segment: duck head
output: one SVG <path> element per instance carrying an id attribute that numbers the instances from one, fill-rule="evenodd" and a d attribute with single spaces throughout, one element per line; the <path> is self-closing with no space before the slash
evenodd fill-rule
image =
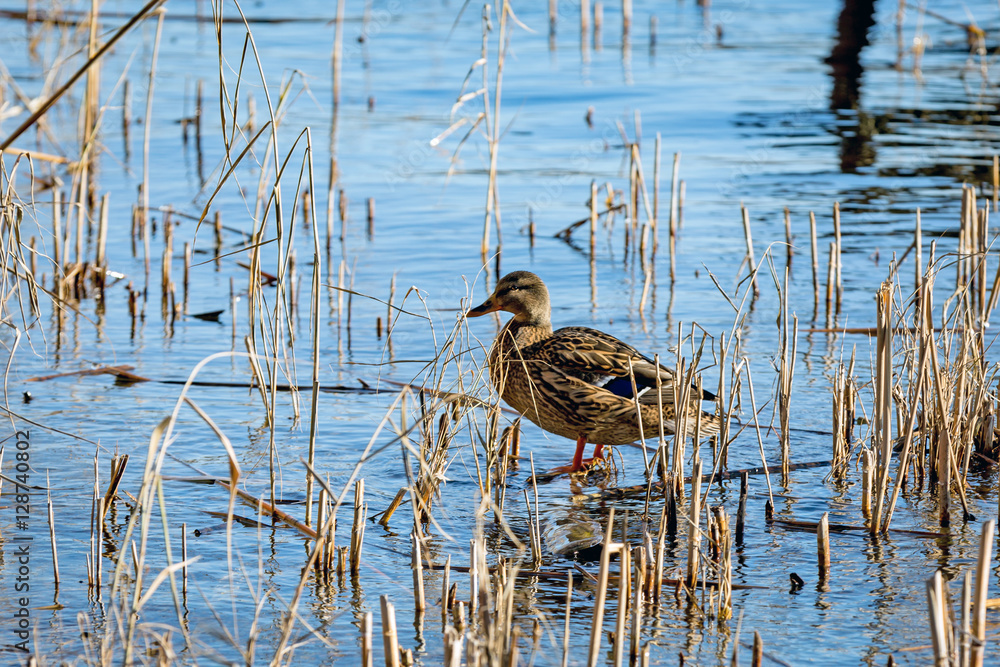
<path id="1" fill-rule="evenodd" d="M 548 291 L 542 280 L 535 274 L 525 271 L 516 271 L 506 275 L 499 281 L 493 294 L 484 302 L 466 313 L 466 317 L 477 317 L 488 313 L 502 310 L 513 314 L 515 322 L 525 325 L 538 326 L 550 326 L 550 304 Z"/>

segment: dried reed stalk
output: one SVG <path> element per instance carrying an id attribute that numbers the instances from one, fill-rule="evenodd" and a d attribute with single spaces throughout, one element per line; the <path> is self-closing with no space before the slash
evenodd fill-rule
<path id="1" fill-rule="evenodd" d="M 744 539 L 746 512 L 746 505 L 748 494 L 748 482 L 749 474 L 745 471 L 740 474 L 740 486 L 735 537 L 735 541 L 738 546 L 742 546 Z"/>
<path id="2" fill-rule="evenodd" d="M 815 319 L 815 314 L 818 308 L 820 291 L 819 287 L 818 266 L 819 259 L 818 256 L 817 242 L 816 221 L 814 211 L 809 211 L 810 231 L 811 263 L 814 297 L 814 321 Z"/>
<path id="3" fill-rule="evenodd" d="M 790 214 L 789 208 L 786 206 L 784 209 L 784 224 L 786 253 L 786 268 L 791 267 L 794 252 L 793 247 Z"/>
<path id="4" fill-rule="evenodd" d="M 830 553 L 829 530 L 829 512 L 824 512 L 819 522 L 817 529 L 817 543 L 818 565 L 819 578 L 821 582 L 825 582 L 828 578 L 830 573 Z"/>
<path id="5" fill-rule="evenodd" d="M 384 657 L 386 667 L 400 667 L 400 655 L 396 627 L 395 610 L 387 595 L 380 596 Z"/>
<path id="6" fill-rule="evenodd" d="M 365 488 L 364 479 L 359 479 L 355 482 L 354 505 L 354 514 L 351 534 L 350 555 L 350 569 L 352 575 L 357 575 L 360 569 L 361 557 L 365 528 L 365 524 L 366 506 L 364 502 L 364 490 Z"/>
<path id="7" fill-rule="evenodd" d="M 696 459 L 692 466 L 690 503 L 688 517 L 688 546 L 687 569 L 685 584 L 692 591 L 696 585 L 701 550 L 700 545 L 701 541 L 700 518 L 702 498 L 701 494 L 702 464 L 700 459 Z"/>
<path id="8" fill-rule="evenodd" d="M 874 480 L 875 466 L 872 450 L 866 448 L 861 452 L 862 472 L 861 505 L 862 514 L 867 520 L 872 520 L 872 489 Z"/>
<path id="9" fill-rule="evenodd" d="M 678 194 L 679 168 L 681 155 L 680 152 L 674 152 L 673 167 L 671 181 L 670 214 L 669 218 L 670 242 L 669 250 L 670 252 L 670 275 L 672 284 L 676 279 L 676 243 L 678 228 L 679 209 Z M 751 270 L 753 270 L 753 264 L 751 264 Z"/>
<path id="10" fill-rule="evenodd" d="M 976 579 L 973 603 L 972 634 L 975 639 L 973 643 L 970 663 L 972 667 L 981 667 L 984 663 L 984 657 L 986 637 L 986 614 L 994 534 L 996 522 L 991 519 L 984 523 L 981 535 L 979 552 L 976 571 Z"/>
<path id="11" fill-rule="evenodd" d="M 420 612 L 426 610 L 426 604 L 424 591 L 423 572 L 423 561 L 421 544 L 421 540 L 415 527 L 411 535 L 411 563 L 414 591 L 414 597 L 415 611 Z"/>
<path id="12" fill-rule="evenodd" d="M 603 632 L 603 625 L 611 556 L 621 551 L 622 545 L 612 542 L 612 538 L 614 523 L 614 507 L 609 510 L 609 517 L 602 547 L 596 593 L 594 603 L 594 609 L 591 627 L 590 645 L 587 663 L 589 667 L 596 667 L 599 661 L 601 643 Z"/>
<path id="13" fill-rule="evenodd" d="M 843 293 L 842 274 L 842 257 L 841 228 L 840 209 L 839 202 L 835 202 L 833 209 L 833 220 L 835 243 L 835 298 L 836 312 L 840 314 Z"/>
<path id="14" fill-rule="evenodd" d="M 362 667 L 373 667 L 374 663 L 373 636 L 373 616 L 372 612 L 367 612 L 362 616 L 361 623 L 361 663 Z"/>
<path id="15" fill-rule="evenodd" d="M 874 439 L 877 455 L 875 482 L 873 490 L 874 496 L 874 515 L 870 525 L 873 536 L 880 530 L 886 497 L 893 442 L 892 423 L 892 395 L 893 375 L 892 358 L 893 336 L 893 284 L 885 280 L 876 295 L 877 311 L 876 361 L 874 376 L 875 402 L 873 413 Z"/>
<path id="16" fill-rule="evenodd" d="M 613 656 L 613 664 L 617 667 L 621 667 L 623 661 L 626 638 L 625 629 L 629 612 L 631 576 L 630 551 L 623 535 L 623 543 L 619 555 L 619 583 L 617 592 L 618 596 L 616 627 L 614 635 Z"/>
<path id="17" fill-rule="evenodd" d="M 730 530 L 729 519 L 724 506 L 720 505 L 712 508 L 712 513 L 714 517 L 714 524 L 717 529 L 717 545 L 718 555 L 716 571 L 716 578 L 719 588 L 719 603 L 718 620 L 722 622 L 732 618 L 732 536 Z"/>
<path id="18" fill-rule="evenodd" d="M 143 171 L 141 221 L 141 235 L 143 240 L 145 271 L 147 278 L 150 271 L 150 248 L 149 241 L 151 233 L 149 226 L 149 182 L 150 170 L 149 166 L 150 146 L 150 137 L 152 126 L 152 117 L 154 86 L 162 28 L 166 12 L 165 8 L 161 7 L 156 10 L 157 18 L 157 24 L 151 58 L 147 94 L 146 107 L 143 122 L 144 131 L 143 144 Z"/>
<path id="19" fill-rule="evenodd" d="M 791 333 L 789 329 L 789 267 L 785 266 L 784 287 L 781 291 L 782 314 L 781 319 L 781 332 L 779 348 L 778 410 L 779 414 L 782 474 L 782 484 L 788 486 L 791 437 L 790 426 L 792 389 L 797 351 L 798 320 L 796 315 L 792 314 L 793 322 Z"/>
<path id="20" fill-rule="evenodd" d="M 562 646 L 562 654 L 561 667 L 568 667 L 571 620 L 571 607 L 573 588 L 573 572 L 569 571 L 567 577 L 567 589 L 565 599 L 564 628 Z"/>
<path id="21" fill-rule="evenodd" d="M 759 298 L 760 292 L 757 280 L 757 266 L 754 254 L 750 220 L 747 208 L 741 204 L 741 212 L 746 244 L 747 252 L 745 261 L 748 263 L 753 291 L 753 299 Z"/>
<path id="22" fill-rule="evenodd" d="M 931 635 L 935 665 L 949 665 L 948 636 L 951 632 L 950 621 L 946 620 L 949 616 L 945 606 L 944 588 L 941 572 L 937 569 L 931 579 L 927 580 L 926 584 Z"/>
<path id="23" fill-rule="evenodd" d="M 487 59 L 488 31 L 487 27 L 489 23 L 488 8 L 484 8 L 482 60 L 484 116 L 490 157 L 489 177 L 481 252 L 481 257 L 484 263 L 488 257 L 491 221 L 495 220 L 498 238 L 498 254 L 501 246 L 501 221 L 497 185 L 497 165 L 500 139 L 502 135 L 500 121 L 500 109 L 504 66 L 509 37 L 507 33 L 508 15 L 510 11 L 508 0 L 500 0 L 496 64 L 494 78 L 493 108 L 491 113 L 489 90 L 489 74 L 486 65 Z"/>
<path id="24" fill-rule="evenodd" d="M 50 485 L 48 472 L 46 472 L 46 494 L 47 516 L 49 528 L 53 569 L 53 577 L 56 598 L 58 595 L 60 579 L 54 517 L 50 491 Z M 2 463 L 2 450 L 0 450 L 0 463 Z"/>

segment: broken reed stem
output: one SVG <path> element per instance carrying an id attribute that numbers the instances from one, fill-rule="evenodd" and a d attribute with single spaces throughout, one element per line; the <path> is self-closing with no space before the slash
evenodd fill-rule
<path id="1" fill-rule="evenodd" d="M 617 667 L 622 667 L 625 644 L 625 631 L 629 608 L 629 598 L 631 583 L 631 570 L 630 553 L 627 544 L 622 544 L 619 554 L 619 577 L 617 611 L 616 627 L 614 636 L 613 655 L 613 664 Z"/>
<path id="2" fill-rule="evenodd" d="M 592 179 L 591 186 L 590 209 L 590 253 L 593 259 L 595 252 L 597 223 L 598 219 L 597 206 L 597 188 L 596 181 Z"/>
<path id="3" fill-rule="evenodd" d="M 735 541 L 738 546 L 743 545 L 745 527 L 746 505 L 748 494 L 748 481 L 749 475 L 746 471 L 742 471 L 740 477 L 741 481 L 739 495 Z"/>
<path id="4" fill-rule="evenodd" d="M 854 354 L 852 349 L 852 358 L 849 370 L 844 368 L 843 362 L 839 363 L 833 382 L 833 416 L 832 461 L 832 474 L 839 476 L 846 474 L 849 464 L 850 445 L 855 399 L 855 388 L 853 376 Z"/>
<path id="5" fill-rule="evenodd" d="M 470 539 L 470 550 L 469 554 L 470 562 L 469 566 L 470 590 L 469 612 L 474 618 L 477 613 L 479 605 L 479 574 L 478 567 L 479 559 L 478 554 L 479 544 L 478 539 Z"/>
<path id="6" fill-rule="evenodd" d="M 536 562 L 541 565 L 542 559 L 542 546 L 539 513 L 539 500 L 536 475 L 532 452 L 529 456 L 531 471 L 531 479 L 534 501 L 534 519 L 532 520 L 532 513 L 529 505 L 529 520 L 533 529 L 532 531 L 534 540 L 533 551 L 536 555 Z"/>
<path id="7" fill-rule="evenodd" d="M 366 506 L 364 503 L 364 492 L 365 486 L 363 477 L 355 482 L 354 507 L 354 513 L 351 537 L 350 552 L 350 569 L 352 576 L 358 574 L 360 569 L 362 548 L 365 529 L 365 522 Z"/>
<path id="8" fill-rule="evenodd" d="M 692 592 L 697 582 L 697 576 L 700 557 L 700 551 L 701 533 L 700 528 L 701 496 L 702 463 L 700 459 L 696 459 L 692 467 L 690 502 L 688 521 L 688 549 L 686 585 Z"/>
<path id="9" fill-rule="evenodd" d="M 441 608 L 442 614 L 442 620 L 447 619 L 448 613 L 452 605 L 452 601 L 450 598 L 450 581 L 451 559 L 450 553 L 446 559 L 445 565 L 442 578 Z"/>
<path id="10" fill-rule="evenodd" d="M 394 606 L 390 603 L 387 595 L 380 596 L 383 643 L 386 667 L 400 667 L 399 653 L 399 649 L 396 626 L 395 611 Z"/>
<path id="11" fill-rule="evenodd" d="M 862 466 L 861 507 L 862 514 L 865 519 L 872 520 L 872 503 L 871 503 L 874 474 L 874 463 L 872 451 L 869 449 L 864 449 L 861 456 Z"/>
<path id="12" fill-rule="evenodd" d="M 789 327 L 789 267 L 786 265 L 783 289 L 781 295 L 782 308 L 778 397 L 780 430 L 782 478 L 782 484 L 787 486 L 788 482 L 790 455 L 790 406 L 797 348 L 797 338 L 798 326 L 797 315 L 793 315 L 794 324 L 790 334 Z"/>
<path id="13" fill-rule="evenodd" d="M 173 224 L 170 213 L 165 212 L 163 222 L 163 237 L 164 243 L 162 260 L 161 265 L 161 286 L 163 298 L 166 298 L 171 284 L 171 269 L 173 250 Z"/>
<path id="14" fill-rule="evenodd" d="M 829 244 L 826 291 L 825 300 L 825 317 L 828 328 L 830 324 L 831 311 L 833 304 L 833 293 L 836 279 L 835 277 L 837 257 L 835 241 Z"/>
<path id="15" fill-rule="evenodd" d="M 97 517 L 98 521 L 96 528 L 97 536 L 95 547 L 94 556 L 95 587 L 98 600 L 102 597 L 102 590 L 103 586 L 102 577 L 102 563 L 101 559 L 104 530 L 103 520 L 105 508 L 103 496 L 98 499 L 98 513 Z"/>
<path id="16" fill-rule="evenodd" d="M 717 547 L 718 551 L 717 574 L 717 580 L 719 588 L 719 605 L 718 618 L 720 623 L 732 618 L 732 539 L 729 518 L 723 505 L 712 508 L 717 530 Z"/>
<path id="17" fill-rule="evenodd" d="M 186 523 L 181 523 L 181 559 L 183 564 L 182 571 L 182 594 L 185 600 L 187 595 L 188 574 L 187 557 L 187 527 Z"/>
<path id="18" fill-rule="evenodd" d="M 785 206 L 784 211 L 785 242 L 786 244 L 786 268 L 791 266 L 793 255 L 793 251 L 791 225 L 789 208 Z"/>
<path id="19" fill-rule="evenodd" d="M 588 659 L 588 667 L 597 667 L 599 661 L 602 636 L 603 632 L 603 624 L 609 577 L 610 559 L 613 553 L 620 550 L 621 545 L 612 542 L 612 537 L 615 511 L 613 507 L 609 510 L 609 516 L 601 552 L 599 573 L 596 588 L 594 603 Z"/>
<path id="20" fill-rule="evenodd" d="M 820 581 L 825 583 L 829 576 L 830 570 L 830 553 L 829 530 L 829 512 L 824 512 L 817 527 L 817 541 L 818 569 Z"/>
<path id="21" fill-rule="evenodd" d="M 58 285 L 61 281 L 61 274 L 63 273 L 62 236 L 61 211 L 62 207 L 61 198 L 61 191 L 57 188 L 52 188 L 53 202 L 52 219 L 54 243 L 53 244 L 53 257 L 54 265 L 53 269 L 54 285 Z"/>
<path id="22" fill-rule="evenodd" d="M 645 599 L 644 591 L 647 585 L 646 579 L 647 573 L 646 561 L 648 557 L 645 544 L 635 548 L 636 562 L 635 575 L 632 582 L 632 619 L 630 636 L 629 663 L 634 665 L 638 655 L 641 637 L 642 618 L 643 606 Z M 620 641 L 624 641 L 624 637 L 620 637 Z"/>
<path id="23" fill-rule="evenodd" d="M 942 527 L 950 525 L 951 507 L 951 440 L 951 420 L 946 405 L 946 396 L 950 396 L 949 388 L 943 381 L 939 364 L 936 344 L 924 336 L 921 344 L 928 346 L 931 362 L 931 368 L 934 380 L 934 392 L 937 404 L 937 417 L 940 424 L 939 429 L 939 439 L 937 443 L 938 454 L 936 464 L 938 479 L 938 495 L 939 523 Z M 926 307 L 926 319 L 930 320 L 931 315 L 929 301 Z M 931 292 L 925 289 L 925 294 L 929 297 Z"/>
<path id="24" fill-rule="evenodd" d="M 984 655 L 986 636 L 986 614 L 994 534 L 996 522 L 992 519 L 985 522 L 982 529 L 976 573 L 972 618 L 972 635 L 975 639 L 972 650 L 971 658 L 971 667 L 982 667 L 984 660 Z"/>
<path id="25" fill-rule="evenodd" d="M 743 360 L 743 365 L 746 369 L 747 375 L 747 380 L 751 401 L 751 407 L 753 416 L 754 428 L 757 437 L 762 464 L 765 472 L 765 477 L 768 493 L 768 502 L 771 509 L 773 509 L 773 494 L 768 471 L 758 415 L 749 361 L 745 356 Z"/>
<path id="26" fill-rule="evenodd" d="M 917 208 L 914 234 L 915 266 L 914 292 L 919 298 L 923 273 L 922 252 L 921 210 Z"/>
<path id="27" fill-rule="evenodd" d="M 876 476 L 873 490 L 874 496 L 874 516 L 870 526 L 873 536 L 880 529 L 888 482 L 889 468 L 892 455 L 893 435 L 891 430 L 893 405 L 892 396 L 893 370 L 892 366 L 893 318 L 893 283 L 887 280 L 883 282 L 876 296 L 877 308 L 876 358 L 875 377 L 875 403 L 873 415 L 874 437 L 877 455 Z"/>
<path id="28" fill-rule="evenodd" d="M 101 200 L 99 216 L 98 239 L 95 255 L 95 264 L 98 270 L 103 270 L 106 265 L 106 247 L 108 227 L 109 205 L 110 193 L 105 193 Z"/>
<path id="29" fill-rule="evenodd" d="M 500 252 L 500 228 L 501 224 L 500 209 L 497 194 L 497 168 L 499 144 L 501 136 L 500 111 L 504 66 L 507 42 L 507 24 L 509 9 L 508 0 L 500 0 L 499 11 L 499 27 L 497 43 L 497 54 L 494 81 L 493 108 L 491 117 L 490 98 L 488 93 L 489 77 L 488 69 L 485 64 L 487 60 L 488 31 L 489 16 L 484 12 L 484 23 L 482 58 L 484 63 L 482 67 L 484 114 L 490 159 L 488 187 L 481 252 L 481 257 L 484 263 L 489 253 L 489 245 L 491 221 L 495 220 L 498 240 L 497 252 Z"/>
<path id="30" fill-rule="evenodd" d="M 307 220 L 312 231 L 313 241 L 313 261 L 310 297 L 311 302 L 310 311 L 311 316 L 312 350 L 309 437 L 307 452 L 306 495 L 305 522 L 308 526 L 311 518 L 314 479 L 312 473 L 315 463 L 315 453 L 319 430 L 319 418 L 318 411 L 320 384 L 320 337 L 322 317 L 320 306 L 323 264 L 316 212 L 313 152 L 311 137 L 311 130 L 307 127 L 306 134 L 308 178 L 309 186 L 305 201 L 308 202 L 309 214 Z M 355 555 L 353 544 L 354 533 L 352 531 L 352 556 Z M 355 564 L 352 559 L 352 573 L 356 573 Z"/>
<path id="31" fill-rule="evenodd" d="M 967 666 L 970 664 L 971 624 L 970 614 L 972 605 L 972 573 L 968 569 L 963 573 L 960 606 L 960 634 L 959 651 L 958 656 L 960 665 Z"/>
<path id="32" fill-rule="evenodd" d="M 670 217 L 669 216 L 670 239 L 670 272 L 671 282 L 675 282 L 676 278 L 676 241 L 678 226 L 678 214 L 679 210 L 678 191 L 680 152 L 674 152 L 673 167 L 671 182 Z"/>
<path id="33" fill-rule="evenodd" d="M 657 131 L 655 139 L 654 153 L 653 196 L 652 218 L 653 236 L 653 253 L 655 254 L 658 248 L 659 193 L 660 185 L 660 168 L 661 146 L 661 134 Z"/>
<path id="34" fill-rule="evenodd" d="M 744 230 L 747 251 L 746 260 L 748 262 L 753 292 L 753 299 L 759 298 L 760 292 L 757 280 L 756 263 L 754 255 L 751 228 L 748 210 L 745 205 L 741 204 L 741 213 Z"/>
<path id="35" fill-rule="evenodd" d="M 372 612 L 367 612 L 362 616 L 361 625 L 361 663 L 362 667 L 374 667 L 373 635 L 373 616 Z"/>
<path id="36" fill-rule="evenodd" d="M 992 177 L 992 191 L 993 211 L 995 212 L 1000 211 L 1000 156 L 993 155 L 991 175 Z"/>
<path id="37" fill-rule="evenodd" d="M 147 281 L 150 270 L 150 240 L 151 231 L 149 227 L 149 175 L 150 140 L 152 125 L 152 117 L 154 86 L 158 54 L 166 10 L 164 7 L 160 7 L 154 11 L 157 15 L 157 24 L 151 58 L 145 114 L 143 120 L 144 133 L 143 142 L 143 175 L 142 188 L 141 235 L 143 239 L 145 270 Z"/>
<path id="38" fill-rule="evenodd" d="M 681 182 L 681 187 L 680 194 L 677 195 L 677 226 L 680 230 L 684 228 L 684 200 L 687 196 L 687 182 L 682 177 Z"/>
<path id="39" fill-rule="evenodd" d="M 835 294 L 835 298 L 836 312 L 840 314 L 843 290 L 842 279 L 842 252 L 840 211 L 839 202 L 834 202 L 833 217 L 834 232 L 836 249 L 835 258 L 835 283 L 836 287 Z"/>
<path id="40" fill-rule="evenodd" d="M 375 202 L 374 198 L 370 197 L 366 199 L 367 219 L 367 234 L 368 240 L 372 240 L 374 237 L 375 226 L 374 228 L 375 214 Z"/>
<path id="41" fill-rule="evenodd" d="M 184 256 L 183 277 L 182 284 L 184 296 L 185 312 L 187 307 L 189 292 L 189 280 L 192 255 L 192 250 L 190 242 L 184 242 Z"/>
<path id="42" fill-rule="evenodd" d="M 421 544 L 420 538 L 415 527 L 411 535 L 411 565 L 414 589 L 415 611 L 420 612 L 426 610 L 426 604 L 424 592 L 423 575 L 423 562 Z"/>
<path id="43" fill-rule="evenodd" d="M 815 215 L 813 211 L 809 211 L 810 231 L 811 259 L 812 276 L 814 296 L 814 319 L 818 308 L 820 295 L 818 268 L 818 264 L 819 260 L 818 255 L 817 236 Z"/>
<path id="44" fill-rule="evenodd" d="M 378 523 L 383 526 L 387 526 L 391 518 L 394 513 L 402 503 L 406 493 L 406 488 L 401 488 L 390 503 L 389 507 L 383 513 Z"/>
<path id="45" fill-rule="evenodd" d="M 892 492 L 886 511 L 885 519 L 882 530 L 888 532 L 897 499 L 907 474 L 918 412 L 917 407 L 922 396 L 928 373 L 928 345 L 921 344 L 917 372 L 917 381 L 916 388 L 912 395 L 909 407 L 909 420 L 904 432 L 904 439 L 903 446 L 898 457 L 897 473 Z M 921 292 L 929 292 L 930 284 L 921 287 Z M 921 339 L 931 336 L 928 331 L 921 334 Z"/>
<path id="46" fill-rule="evenodd" d="M 565 599 L 564 630 L 562 648 L 562 656 L 561 667 L 568 667 L 571 619 L 571 607 L 573 588 L 573 572 L 570 570 L 567 577 L 567 589 Z"/>
<path id="47" fill-rule="evenodd" d="M 950 631 L 950 623 L 946 624 L 947 613 L 945 609 L 943 582 L 941 571 L 937 570 L 932 577 L 926 583 L 931 634 L 935 665 L 948 665 L 948 645 L 947 636 Z"/>
<path id="48" fill-rule="evenodd" d="M 50 485 L 48 472 L 46 472 L 46 491 L 47 515 L 49 527 L 53 568 L 54 587 L 57 595 L 60 581 L 56 537 L 55 532 L 53 508 L 50 492 Z M 0 463 L 2 463 L 2 450 L 0 450 Z"/>

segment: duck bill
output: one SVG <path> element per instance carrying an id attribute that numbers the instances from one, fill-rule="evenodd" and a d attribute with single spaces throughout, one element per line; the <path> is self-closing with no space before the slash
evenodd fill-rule
<path id="1" fill-rule="evenodd" d="M 500 310 L 500 308 L 493 296 L 492 296 L 478 306 L 467 311 L 466 316 L 467 318 L 472 317 L 477 317 Z"/>

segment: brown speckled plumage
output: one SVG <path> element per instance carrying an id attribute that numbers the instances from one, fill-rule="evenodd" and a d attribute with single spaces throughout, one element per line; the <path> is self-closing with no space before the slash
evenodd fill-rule
<path id="1" fill-rule="evenodd" d="M 636 441 L 640 437 L 635 400 L 630 389 L 629 362 L 641 392 L 639 400 L 645 437 L 654 437 L 659 431 L 660 414 L 656 390 L 656 364 L 632 347 L 605 333 L 585 327 L 568 327 L 553 331 L 551 326 L 549 296 L 543 282 L 531 272 L 517 271 L 504 277 L 488 300 L 467 314 L 473 317 L 497 310 L 512 312 L 514 316 L 502 329 L 491 349 L 488 362 L 491 382 L 506 403 L 545 430 L 578 441 L 578 455 L 584 441 L 598 445 L 597 453 L 603 445 L 620 445 Z M 660 366 L 664 431 L 674 433 L 676 416 L 671 370 Z M 689 404 L 686 422 L 687 435 L 692 435 L 700 412 L 701 416 L 701 436 L 708 436 L 718 432 L 720 425 L 719 417 L 700 411 L 700 397 Z M 628 381 L 628 391 L 622 391 L 622 381 Z M 605 387 L 616 387 L 616 393 Z"/>

